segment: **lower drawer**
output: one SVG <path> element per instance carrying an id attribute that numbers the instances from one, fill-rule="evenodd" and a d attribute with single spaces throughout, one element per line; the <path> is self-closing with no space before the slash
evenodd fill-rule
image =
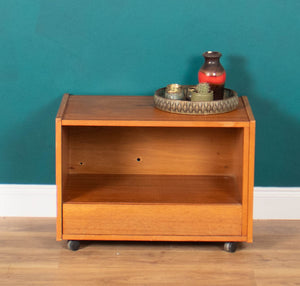
<path id="1" fill-rule="evenodd" d="M 73 204 L 68 203 L 63 205 L 63 235 L 70 235 L 158 235 L 162 236 L 175 235 L 220 236 L 222 235 L 241 236 L 242 208 L 240 204 L 225 204 L 195 205 L 181 204 L 175 205 L 153 204 L 91 204 L 87 203 L 83 204 L 79 203 Z"/>

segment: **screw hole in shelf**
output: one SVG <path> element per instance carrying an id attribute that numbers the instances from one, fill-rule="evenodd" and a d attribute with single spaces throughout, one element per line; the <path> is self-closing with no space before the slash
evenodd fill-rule
<path id="1" fill-rule="evenodd" d="M 136 162 L 140 162 L 141 160 L 142 159 L 138 157 L 136 160 L 138 161 Z"/>

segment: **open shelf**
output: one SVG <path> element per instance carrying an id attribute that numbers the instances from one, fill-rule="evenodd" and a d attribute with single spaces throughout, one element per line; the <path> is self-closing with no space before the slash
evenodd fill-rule
<path id="1" fill-rule="evenodd" d="M 100 175 L 96 174 L 92 175 L 88 174 L 74 175 L 69 175 L 63 198 L 64 203 L 134 203 L 185 204 L 207 204 L 228 203 L 230 204 L 241 203 L 234 178 L 229 176 L 198 176 L 192 175 L 188 176 L 172 175 L 134 175 L 114 174 Z"/>
<path id="2" fill-rule="evenodd" d="M 234 177 L 227 176 L 167 175 L 108 174 L 75 174 L 69 175 L 63 194 L 63 213 L 64 219 L 63 230 L 66 235 L 125 235 L 129 233 L 133 235 L 158 235 L 162 236 L 171 235 L 227 235 L 241 235 L 241 228 L 242 206 Z"/>

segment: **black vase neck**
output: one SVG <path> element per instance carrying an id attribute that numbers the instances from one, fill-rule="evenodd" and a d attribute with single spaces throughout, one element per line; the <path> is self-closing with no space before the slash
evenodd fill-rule
<path id="1" fill-rule="evenodd" d="M 222 55 L 220 52 L 212 51 L 208 51 L 204 53 L 203 52 L 203 57 L 206 59 L 217 59 L 219 60 Z"/>

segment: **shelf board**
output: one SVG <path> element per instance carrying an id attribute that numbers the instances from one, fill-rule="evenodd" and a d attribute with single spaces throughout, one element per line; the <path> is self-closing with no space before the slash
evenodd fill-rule
<path id="1" fill-rule="evenodd" d="M 234 177 L 226 176 L 207 176 L 187 175 L 183 176 L 177 175 L 135 175 L 113 174 L 73 174 L 68 176 L 67 182 L 63 192 L 63 203 L 109 203 L 132 204 L 140 203 L 151 204 L 242 204 L 238 194 L 237 185 Z"/>

